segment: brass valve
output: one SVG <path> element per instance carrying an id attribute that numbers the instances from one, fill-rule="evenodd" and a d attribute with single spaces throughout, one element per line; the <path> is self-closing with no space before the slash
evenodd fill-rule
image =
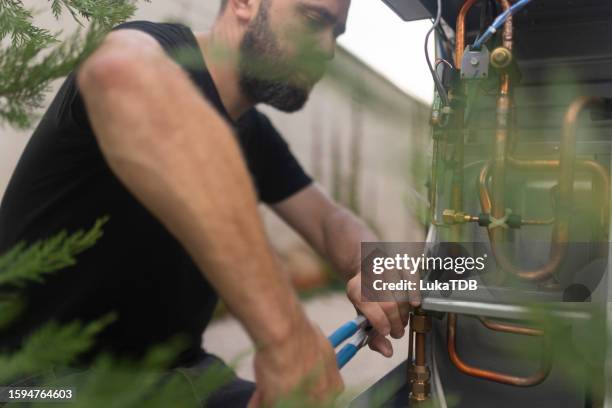
<path id="1" fill-rule="evenodd" d="M 470 215 L 463 212 L 459 212 L 451 209 L 445 209 L 442 216 L 444 224 L 451 225 L 462 224 L 470 222 L 477 221 L 479 217 L 474 217 Z"/>
<path id="2" fill-rule="evenodd" d="M 490 58 L 491 65 L 498 69 L 504 69 L 509 67 L 513 61 L 513 57 L 512 53 L 508 48 L 502 47 L 498 47 L 492 51 Z"/>
<path id="3" fill-rule="evenodd" d="M 489 227 L 492 221 L 490 214 L 481 214 L 476 216 L 450 209 L 443 210 L 442 218 L 445 225 L 458 225 L 476 221 L 481 227 Z M 542 221 L 522 220 L 522 217 L 518 214 L 508 213 L 505 218 L 504 225 L 514 229 L 519 229 L 523 224 L 534 225 L 546 225 L 547 221 Z"/>

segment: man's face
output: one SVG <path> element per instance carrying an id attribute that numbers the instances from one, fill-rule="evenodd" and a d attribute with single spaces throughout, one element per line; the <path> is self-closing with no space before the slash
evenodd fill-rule
<path id="1" fill-rule="evenodd" d="M 256 16 L 250 24 L 241 43 L 240 76 L 240 84 L 243 92 L 253 103 L 265 103 L 285 112 L 293 112 L 302 108 L 315 84 L 322 78 L 327 63 L 333 58 L 337 37 L 344 32 L 350 0 L 261 0 L 261 4 Z"/>

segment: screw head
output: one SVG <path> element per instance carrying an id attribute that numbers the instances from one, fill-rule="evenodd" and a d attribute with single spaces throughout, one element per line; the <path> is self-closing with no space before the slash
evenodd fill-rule
<path id="1" fill-rule="evenodd" d="M 479 65 L 479 59 L 475 57 L 472 57 L 470 60 L 470 64 L 473 66 L 475 66 Z"/>

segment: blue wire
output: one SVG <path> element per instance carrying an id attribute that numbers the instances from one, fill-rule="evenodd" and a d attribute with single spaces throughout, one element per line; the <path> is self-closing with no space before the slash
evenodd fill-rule
<path id="1" fill-rule="evenodd" d="M 475 42 L 471 48 L 475 50 L 480 50 L 485 42 L 487 41 L 502 27 L 509 17 L 515 14 L 532 1 L 533 0 L 519 0 L 519 1 L 501 14 L 496 18 L 492 24 Z"/>

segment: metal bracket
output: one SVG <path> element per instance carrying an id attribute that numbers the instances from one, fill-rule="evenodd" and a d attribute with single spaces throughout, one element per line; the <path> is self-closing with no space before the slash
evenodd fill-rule
<path id="1" fill-rule="evenodd" d="M 463 55 L 461 70 L 461 78 L 468 80 L 479 80 L 488 78 L 490 61 L 490 53 L 486 46 L 484 46 L 479 50 L 471 50 L 469 45 Z"/>

